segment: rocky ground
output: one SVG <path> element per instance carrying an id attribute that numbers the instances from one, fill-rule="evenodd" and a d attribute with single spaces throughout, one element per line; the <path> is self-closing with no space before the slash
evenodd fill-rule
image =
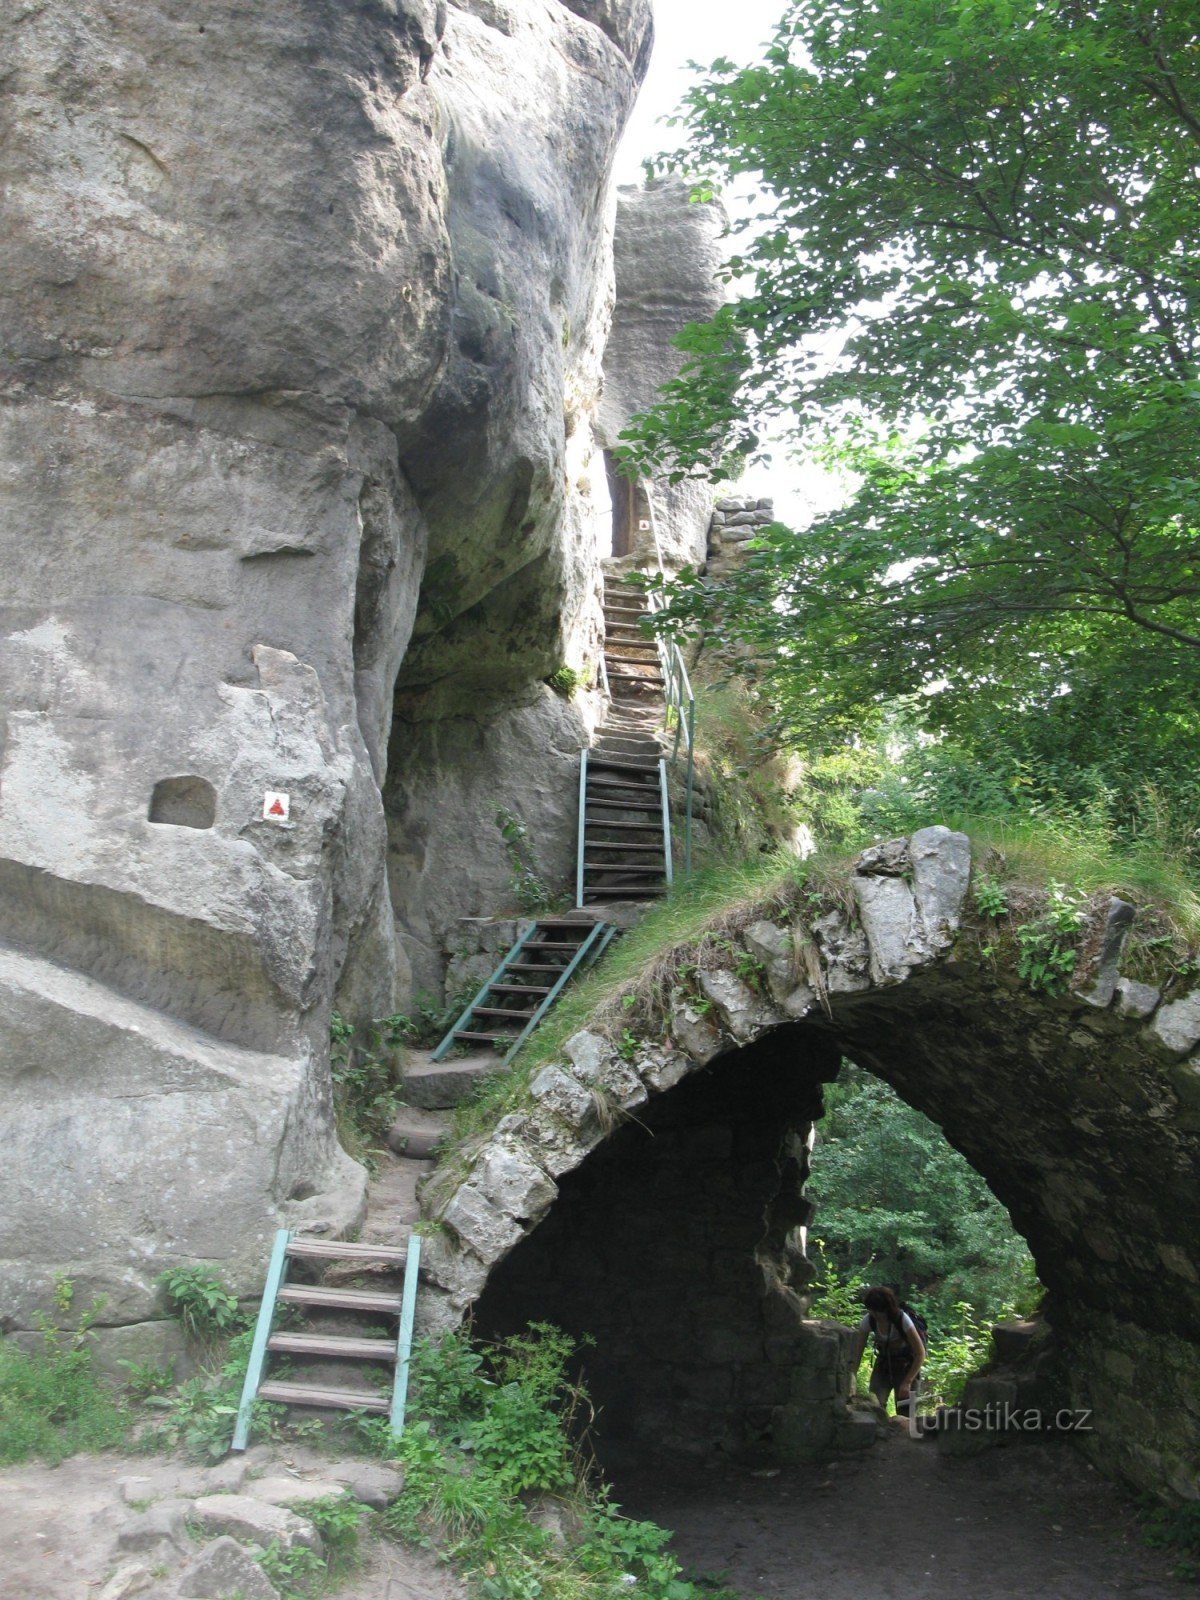
<path id="1" fill-rule="evenodd" d="M 873 1450 L 822 1466 L 760 1472 L 721 1467 L 619 1477 L 616 1496 L 630 1515 L 651 1518 L 676 1531 L 675 1550 L 692 1572 L 719 1575 L 747 1600 L 860 1600 L 865 1593 L 883 1600 L 1013 1600 L 1182 1600 L 1196 1589 L 1171 1577 L 1172 1558 L 1143 1546 L 1127 1498 L 1065 1447 L 1027 1446 L 952 1461 L 898 1433 Z M 378 1507 L 395 1487 L 395 1468 L 363 1460 L 336 1461 L 296 1445 L 258 1448 L 206 1470 L 162 1456 L 79 1456 L 53 1469 L 33 1464 L 0 1471 L 0 1600 L 226 1600 L 271 1600 L 271 1591 L 237 1541 L 310 1543 L 312 1531 L 303 1514 L 304 1499 L 347 1491 Z M 382 1541 L 366 1541 L 363 1565 L 336 1591 L 340 1600 L 462 1600 L 463 1590 L 431 1556 Z"/>
<path id="2" fill-rule="evenodd" d="M 1025 1445 L 965 1459 L 944 1459 L 930 1443 L 910 1441 L 901 1430 L 872 1450 L 826 1465 L 759 1473 L 718 1468 L 640 1478 L 635 1472 L 617 1480 L 618 1499 L 628 1514 L 650 1518 L 676 1531 L 675 1551 L 694 1572 L 722 1574 L 740 1596 L 777 1600 L 957 1600 L 1015 1600 L 1181 1600 L 1196 1589 L 1171 1577 L 1173 1558 L 1143 1546 L 1127 1498 L 1065 1446 Z"/>
<path id="3" fill-rule="evenodd" d="M 237 1594 L 244 1600 L 271 1600 L 275 1593 L 246 1549 L 272 1542 L 310 1548 L 320 1545 L 302 1508 L 305 1500 L 346 1492 L 378 1508 L 398 1487 L 396 1469 L 382 1463 L 324 1458 L 298 1445 L 282 1449 L 260 1446 L 208 1469 L 163 1456 L 77 1456 L 54 1468 L 33 1464 L 0 1470 L 0 1600 L 222 1600 Z M 368 1541 L 363 1564 L 338 1591 L 341 1600 L 457 1600 L 462 1590 L 430 1556 L 388 1542 Z"/>

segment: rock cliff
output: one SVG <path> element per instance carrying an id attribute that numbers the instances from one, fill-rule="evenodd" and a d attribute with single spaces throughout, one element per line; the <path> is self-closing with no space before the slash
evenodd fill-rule
<path id="1" fill-rule="evenodd" d="M 723 259 L 719 240 L 727 219 L 719 203 L 692 203 L 690 185 L 677 177 L 654 180 L 645 187 L 625 186 L 619 189 L 616 235 L 616 313 L 605 361 L 605 381 L 597 433 L 606 450 L 614 447 L 633 416 L 653 405 L 660 386 L 677 376 L 684 359 L 673 343 L 677 334 L 688 322 L 708 320 L 724 301 L 724 290 L 718 278 Z M 712 504 L 711 488 L 695 479 L 672 485 L 663 479 L 646 485 L 664 561 L 668 567 L 701 566 L 705 561 Z M 650 553 L 643 540 L 639 546 L 635 531 L 634 551 Z"/>
<path id="2" fill-rule="evenodd" d="M 330 1113 L 327 1039 L 332 1000 L 355 1017 L 387 1011 L 406 980 L 384 866 L 390 844 L 402 931 L 419 952 L 433 902 L 461 893 L 448 880 L 477 862 L 497 797 L 539 788 L 586 739 L 585 714 L 539 685 L 564 660 L 582 663 L 596 619 L 596 550 L 582 480 L 612 303 L 609 162 L 650 48 L 649 0 L 306 0 L 286 8 L 160 0 L 82 0 L 68 8 L 19 3 L 0 20 L 6 186 L 0 241 L 0 544 L 0 1050 L 7 1157 L 0 1217 L 0 1288 L 9 1327 L 27 1327 L 61 1274 L 76 1281 L 77 1305 L 106 1294 L 105 1324 L 133 1324 L 160 1315 L 154 1277 L 167 1260 L 219 1260 L 239 1290 L 253 1289 L 269 1232 L 283 1220 L 336 1229 L 356 1220 L 364 1176 L 337 1148 Z M 456 819 L 445 802 L 456 786 L 474 786 Z M 287 818 L 264 815 L 275 792 L 287 795 Z M 441 977 L 432 935 L 423 981 Z"/>

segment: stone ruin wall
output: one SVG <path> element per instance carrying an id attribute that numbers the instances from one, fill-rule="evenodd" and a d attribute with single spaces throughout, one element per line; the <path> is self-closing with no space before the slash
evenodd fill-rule
<path id="1" fill-rule="evenodd" d="M 961 929 L 971 867 L 967 837 L 934 827 L 863 851 L 830 909 L 763 915 L 687 954 L 662 1015 L 636 1022 L 614 996 L 607 1033 L 590 1027 L 533 1075 L 526 1100 L 463 1150 L 450 1150 L 423 1203 L 438 1228 L 427 1243 L 427 1325 L 449 1325 L 472 1309 L 499 1328 L 553 1312 L 597 1338 L 596 1375 L 628 1442 L 653 1450 L 656 1436 L 620 1399 L 626 1390 L 642 1394 L 665 1430 L 660 1447 L 796 1458 L 859 1436 L 845 1406 L 841 1347 L 832 1329 L 803 1323 L 806 1131 L 842 1055 L 880 1076 L 936 1123 L 989 1184 L 1033 1250 L 1058 1351 L 1048 1368 L 1044 1349 L 980 1382 L 970 1401 L 1090 1408 L 1095 1427 L 1081 1442 L 1101 1469 L 1156 1492 L 1200 1498 L 1200 1401 L 1193 1330 L 1200 1322 L 1200 992 L 1175 979 L 1164 990 L 1120 976 L 1130 907 L 1113 901 L 1067 996 L 1032 995 L 1013 972 L 981 958 Z M 672 1423 L 637 1373 L 654 1368 L 676 1407 Z M 760 974 L 755 988 L 739 975 L 749 960 Z"/>
<path id="2" fill-rule="evenodd" d="M 775 520 L 773 498 L 725 496 L 718 499 L 712 512 L 707 537 L 707 571 L 716 579 L 728 572 L 744 553 L 745 544 Z"/>

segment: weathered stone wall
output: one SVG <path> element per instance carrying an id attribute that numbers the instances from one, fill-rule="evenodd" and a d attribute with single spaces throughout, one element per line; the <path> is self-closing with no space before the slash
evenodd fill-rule
<path id="1" fill-rule="evenodd" d="M 81 0 L 68 7 L 10 6 L 0 19 L 6 184 L 0 234 L 0 908 L 0 1065 L 5 1091 L 0 1293 L 9 1325 L 26 1326 L 60 1274 L 108 1297 L 105 1322 L 157 1316 L 156 1272 L 174 1260 L 216 1260 L 242 1293 L 258 1284 L 269 1234 L 282 1221 L 342 1231 L 361 1214 L 365 1178 L 334 1141 L 328 1078 L 329 1008 L 380 1016 L 395 1003 L 398 956 L 385 865 L 389 833 L 380 789 L 393 762 L 413 828 L 392 833 L 407 936 L 423 941 L 451 873 L 472 871 L 471 835 L 492 861 L 495 835 L 470 795 L 457 819 L 447 802 L 476 761 L 510 767 L 507 783 L 550 789 L 585 728 L 577 709 L 543 696 L 537 684 L 596 629 L 595 556 L 572 463 L 588 444 L 612 293 L 606 212 L 609 164 L 650 44 L 649 0 L 304 0 L 287 7 L 163 0 Z M 430 726 L 456 717 L 505 724 L 475 741 L 451 731 L 459 767 L 445 775 Z M 424 825 L 438 834 L 426 877 L 409 865 Z M 289 821 L 263 820 L 264 790 L 290 793 Z"/>
<path id="2" fill-rule="evenodd" d="M 485 1336 L 515 1332 L 536 1317 L 597 1341 L 584 1357 L 590 1394 L 601 1412 L 595 1435 L 606 1466 L 629 1454 L 694 1453 L 749 1458 L 771 1455 L 777 1433 L 804 1422 L 810 1449 L 834 1439 L 845 1409 L 848 1332 L 796 1324 L 801 1304 L 787 1279 L 789 1241 L 808 1209 L 800 1197 L 811 1120 L 820 1114 L 820 1081 L 836 1074 L 839 1061 L 815 1038 L 803 1052 L 767 1038 L 732 1061 L 687 1078 L 674 1092 L 647 1104 L 561 1181 L 558 1198 L 546 1221 L 496 1270 L 476 1308 L 476 1328 Z M 797 1247 L 792 1266 L 806 1266 Z"/>
<path id="3" fill-rule="evenodd" d="M 715 577 L 721 577 L 744 553 L 745 543 L 774 521 L 774 504 L 773 499 L 726 495 L 718 500 L 712 513 L 707 540 L 708 572 Z"/>
<path id="4" fill-rule="evenodd" d="M 1129 923 L 1118 902 L 1079 976 L 1080 992 L 1053 998 L 1030 993 L 1011 970 L 982 960 L 959 931 L 970 866 L 967 838 L 935 827 L 864 852 L 846 884 L 847 898 L 815 916 L 798 894 L 788 921 L 746 918 L 743 931 L 686 950 L 688 968 L 662 1012 L 640 1029 L 643 1045 L 630 1059 L 600 1032 L 580 1033 L 531 1080 L 527 1106 L 509 1114 L 449 1182 L 432 1184 L 427 1199 L 447 1231 L 431 1243 L 425 1317 L 431 1324 L 458 1315 L 480 1296 L 497 1265 L 556 1208 L 564 1179 L 604 1143 L 609 1127 L 596 1102 L 645 1119 L 654 1103 L 711 1062 L 735 1075 L 749 1107 L 760 1092 L 752 1047 L 770 1040 L 773 1054 L 801 1062 L 816 1048 L 845 1056 L 877 1073 L 934 1120 L 988 1182 L 1033 1250 L 1077 1403 L 1094 1407 L 1095 1432 L 1084 1441 L 1104 1468 L 1147 1487 L 1200 1497 L 1200 1391 L 1196 1381 L 1200 1320 L 1200 1127 L 1193 1087 L 1200 1072 L 1200 993 L 1161 992 L 1118 978 L 1119 929 Z M 828 1418 L 818 1406 L 801 1427 L 794 1413 L 776 1417 L 773 1436 L 787 1455 L 826 1434 Z M 1135 1363 L 1138 1385 L 1118 1407 L 1113 1388 Z M 612 1008 L 614 1034 L 629 1026 L 619 997 Z M 772 1251 L 782 1273 L 790 1270 L 788 1255 Z"/>

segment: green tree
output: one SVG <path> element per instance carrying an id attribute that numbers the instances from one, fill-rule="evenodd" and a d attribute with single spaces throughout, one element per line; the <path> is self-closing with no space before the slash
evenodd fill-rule
<path id="1" fill-rule="evenodd" d="M 744 69 L 719 61 L 686 101 L 687 166 L 727 179 L 756 178 L 769 202 L 730 267 L 745 294 L 684 337 L 685 371 L 627 439 L 629 465 L 727 477 L 757 446 L 764 416 L 784 416 L 801 448 L 836 452 L 858 477 L 852 501 L 799 535 L 776 526 L 719 593 L 692 576 L 670 608 L 676 627 L 701 619 L 739 647 L 779 708 L 782 727 L 809 742 L 835 740 L 869 708 L 909 695 L 929 727 L 970 729 L 977 717 L 1045 709 L 1067 692 L 1148 709 L 1195 743 L 1194 693 L 1200 670 L 1200 384 L 1197 362 L 1200 254 L 1200 25 L 1190 0 L 793 0 L 763 63 Z"/>
<path id="2" fill-rule="evenodd" d="M 826 1113 L 820 1123 L 806 1193 L 818 1208 L 810 1232 L 839 1279 L 862 1273 L 874 1281 L 898 1284 L 903 1294 L 918 1297 L 939 1324 L 949 1326 L 959 1302 L 967 1302 L 982 1321 L 1028 1296 L 1035 1279 L 1029 1251 L 981 1176 L 946 1141 L 934 1123 L 901 1100 L 883 1081 L 847 1063 L 837 1083 L 826 1090 Z"/>

